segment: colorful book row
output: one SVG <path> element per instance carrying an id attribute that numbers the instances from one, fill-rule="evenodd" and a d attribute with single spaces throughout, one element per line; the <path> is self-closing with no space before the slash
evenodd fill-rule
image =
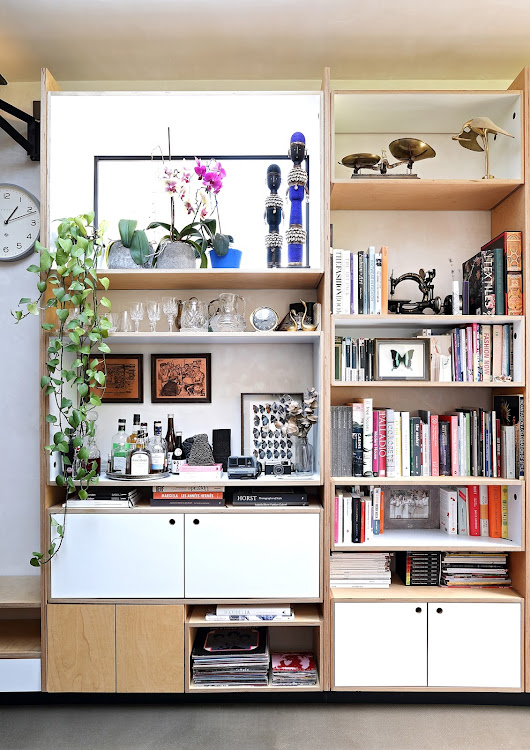
<path id="1" fill-rule="evenodd" d="M 353 252 L 334 248 L 332 252 L 332 309 L 334 314 L 387 314 L 388 286 L 388 248 L 384 246 L 378 251 L 372 246 L 366 251 Z"/>

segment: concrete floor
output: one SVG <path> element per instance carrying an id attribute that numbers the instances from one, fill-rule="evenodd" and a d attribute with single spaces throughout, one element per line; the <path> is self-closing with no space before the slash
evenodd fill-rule
<path id="1" fill-rule="evenodd" d="M 464 706 L 275 704 L 259 705 L 215 704 L 197 705 L 98 705 L 0 706 L 0 750 L 299 750 L 530 750 L 530 707 Z"/>

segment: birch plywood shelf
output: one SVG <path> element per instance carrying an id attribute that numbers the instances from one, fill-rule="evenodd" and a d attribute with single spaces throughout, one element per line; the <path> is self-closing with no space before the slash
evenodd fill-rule
<path id="1" fill-rule="evenodd" d="M 454 601 L 469 602 L 485 602 L 524 601 L 522 597 L 514 590 L 510 588 L 458 588 L 435 586 L 405 586 L 397 576 L 393 576 L 390 587 L 385 589 L 339 588 L 330 588 L 331 601 L 435 601 L 450 602 Z"/>
<path id="2" fill-rule="evenodd" d="M 0 608 L 31 609 L 39 608 L 41 604 L 40 586 L 41 586 L 40 576 L 0 576 Z"/>
<path id="3" fill-rule="evenodd" d="M 5 621 L 0 621 L 0 659 L 11 659 L 40 658 L 41 654 L 40 625 L 40 621 L 36 620 L 7 620 Z"/>
<path id="4" fill-rule="evenodd" d="M 439 529 L 424 529 L 402 530 L 385 530 L 383 534 L 374 536 L 367 541 L 360 544 L 344 545 L 334 545 L 334 551 L 341 552 L 351 551 L 349 552 L 396 551 L 410 551 L 433 550 L 476 552 L 522 551 L 524 547 L 517 543 L 510 540 L 485 537 L 454 535 L 449 535 Z"/>

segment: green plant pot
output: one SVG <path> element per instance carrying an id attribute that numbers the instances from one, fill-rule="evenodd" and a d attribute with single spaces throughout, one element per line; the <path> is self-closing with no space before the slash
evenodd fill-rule
<path id="1" fill-rule="evenodd" d="M 185 242 L 169 242 L 165 244 L 162 251 L 157 260 L 156 267 L 159 269 L 189 269 L 196 268 L 196 259 L 193 247 Z"/>

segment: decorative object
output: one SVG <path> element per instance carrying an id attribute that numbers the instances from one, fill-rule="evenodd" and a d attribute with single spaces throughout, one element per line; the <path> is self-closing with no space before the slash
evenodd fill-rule
<path id="1" fill-rule="evenodd" d="M 262 472 L 262 468 L 255 456 L 231 456 L 228 458 L 227 471 L 229 479 L 237 479 L 241 480 L 258 478 Z"/>
<path id="2" fill-rule="evenodd" d="M 439 528 L 439 487 L 423 486 L 414 487 L 406 486 L 392 486 L 385 487 L 385 529 Z"/>
<path id="3" fill-rule="evenodd" d="M 101 401 L 105 403 L 143 403 L 143 354 L 108 354 L 98 366 L 99 371 L 106 372 L 105 388 L 101 390 L 100 395 Z"/>
<path id="4" fill-rule="evenodd" d="M 426 272 L 421 268 L 418 273 L 408 272 L 394 278 L 393 271 L 390 277 L 390 297 L 388 301 L 388 309 L 390 313 L 410 314 L 422 313 L 427 310 L 431 309 L 436 315 L 442 312 L 442 301 L 440 297 L 434 297 L 434 285 L 432 282 L 436 275 L 436 269 Z M 398 300 L 393 298 L 396 289 L 399 284 L 408 280 L 413 281 L 417 284 L 422 295 L 422 300 L 417 302 L 412 302 L 409 300 Z"/>
<path id="5" fill-rule="evenodd" d="M 209 254 L 211 266 L 213 268 L 239 268 L 241 263 L 242 255 L 242 251 L 232 246 L 234 241 L 231 235 L 227 235 L 230 243 L 227 251 L 225 255 L 219 255 L 214 249 L 210 249 Z"/>
<path id="6" fill-rule="evenodd" d="M 462 147 L 474 151 L 485 151 L 485 175 L 482 179 L 492 179 L 495 177 L 489 173 L 489 146 L 488 137 L 489 133 L 493 133 L 495 138 L 500 134 L 513 138 L 514 136 L 498 126 L 496 126 L 490 118 L 484 117 L 478 117 L 470 119 L 463 125 L 459 134 L 452 137 L 452 140 L 458 141 Z M 479 136 L 481 140 L 482 146 L 478 141 Z"/>
<path id="7" fill-rule="evenodd" d="M 119 224 L 120 241 L 113 241 L 108 245 L 106 253 L 106 262 L 109 269 L 149 268 L 152 264 L 153 256 L 145 231 L 141 230 L 136 230 L 137 221 L 120 219 Z"/>
<path id="8" fill-rule="evenodd" d="M 384 177 L 388 178 L 418 178 L 417 174 L 412 174 L 412 169 L 415 162 L 436 157 L 436 152 L 424 141 L 414 138 L 407 137 L 394 140 L 389 145 L 390 153 L 398 160 L 394 163 L 390 163 L 386 155 L 386 149 L 382 149 L 381 155 L 370 153 L 359 153 L 351 154 L 343 158 L 340 163 L 353 170 L 351 177 L 376 178 Z M 404 174 L 389 175 L 387 171 L 403 165 L 407 165 L 408 172 Z M 380 174 L 361 174 L 360 169 L 367 169 Z"/>
<path id="9" fill-rule="evenodd" d="M 292 396 L 278 394 L 241 393 L 241 453 L 247 455 L 253 455 L 260 463 L 263 470 L 265 461 L 278 463 L 286 460 L 292 462 L 294 458 L 294 442 L 292 438 L 281 431 L 287 420 L 287 409 L 285 403 Z M 301 400 L 302 394 L 295 394 L 296 398 Z"/>
<path id="10" fill-rule="evenodd" d="M 231 429 L 212 429 L 212 435 L 213 455 L 215 463 L 221 463 L 223 467 L 223 471 L 227 472 L 227 464 L 228 458 L 231 454 Z"/>
<path id="11" fill-rule="evenodd" d="M 169 332 L 173 332 L 173 327 L 179 311 L 179 307 L 181 303 L 177 298 L 173 297 L 162 297 L 162 307 L 163 311 L 167 318 L 168 322 Z"/>
<path id="12" fill-rule="evenodd" d="M 5 262 L 17 261 L 31 254 L 39 238 L 40 228 L 40 204 L 37 198 L 24 188 L 10 184 L 0 183 L 0 213 L 2 217 L 2 239 L 0 243 L 0 261 Z"/>
<path id="13" fill-rule="evenodd" d="M 245 299 L 238 294 L 225 292 L 219 294 L 218 298 L 210 302 L 208 306 L 209 322 L 210 329 L 214 332 L 240 332 L 244 331 L 246 326 L 245 315 Z"/>
<path id="14" fill-rule="evenodd" d="M 151 354 L 151 402 L 156 403 L 211 403 L 211 354 Z"/>
<path id="15" fill-rule="evenodd" d="M 130 319 L 134 322 L 135 326 L 135 332 L 138 333 L 139 329 L 140 322 L 144 319 L 145 310 L 143 302 L 136 302 L 131 305 L 129 313 Z"/>
<path id="16" fill-rule="evenodd" d="M 89 213 L 60 221 L 54 249 L 47 249 L 36 240 L 35 248 L 39 253 L 39 265 L 30 265 L 28 271 L 37 275 L 38 297 L 34 300 L 23 298 L 18 303 L 26 309 L 17 309 L 12 313 L 17 323 L 30 315 L 37 315 L 45 309 L 54 314 L 52 322 L 41 322 L 42 330 L 57 333 L 48 343 L 46 358 L 46 373 L 41 376 L 40 385 L 50 402 L 57 405 L 45 418 L 53 433 L 49 444 L 44 447 L 48 454 L 58 453 L 62 458 L 62 469 L 55 478 L 56 485 L 65 489 L 65 500 L 76 492 L 82 500 L 88 496 L 87 489 L 96 482 L 97 466 L 95 460 L 87 471 L 83 469 L 73 474 L 74 457 L 86 462 L 90 454 L 83 441 L 93 428 L 89 414 L 102 403 L 97 391 L 106 384 L 105 373 L 97 368 L 110 349 L 104 340 L 111 325 L 104 313 L 112 307 L 110 301 L 96 292 L 97 262 L 101 254 L 105 224 L 101 223 L 98 231 L 93 228 L 94 213 Z M 62 523 L 52 519 L 54 535 L 46 552 L 34 552 L 29 564 L 36 567 L 47 563 L 57 554 L 64 540 L 64 517 Z M 109 279 L 101 276 L 98 281 L 106 291 L 109 286 Z M 71 306 L 79 310 L 77 317 L 69 318 Z M 98 350 L 89 356 L 91 349 Z"/>
<path id="17" fill-rule="evenodd" d="M 288 194 L 290 202 L 290 224 L 286 234 L 286 238 L 288 245 L 288 267 L 301 267 L 303 263 L 303 252 L 306 239 L 306 232 L 303 227 L 302 206 L 307 192 L 308 182 L 308 172 L 301 166 L 306 156 L 305 136 L 300 132 L 296 132 L 292 135 L 288 154 L 293 162 L 293 166 L 288 176 Z"/>
<path id="18" fill-rule="evenodd" d="M 297 436 L 296 449 L 295 469 L 297 473 L 309 474 L 313 472 L 313 447 L 308 441 L 308 435 L 313 425 L 319 421 L 315 413 L 318 407 L 318 395 L 316 389 L 312 388 L 305 392 L 302 399 L 298 401 L 289 396 L 285 397 L 286 419 L 281 431 L 288 436 Z"/>
<path id="19" fill-rule="evenodd" d="M 162 238 L 159 248 L 159 256 L 155 259 L 157 268 L 182 268 L 196 266 L 174 265 L 178 263 L 191 262 L 190 246 L 193 250 L 194 256 L 201 259 L 200 268 L 207 267 L 207 259 L 206 250 L 210 248 L 213 252 L 222 257 L 228 253 L 230 237 L 216 232 L 216 219 L 211 218 L 215 212 L 220 229 L 220 221 L 217 196 L 221 189 L 226 172 L 220 161 L 212 159 L 206 162 L 196 158 L 194 169 L 189 169 L 185 163 L 181 170 L 171 165 L 171 148 L 169 147 L 169 162 L 165 164 L 162 178 L 165 190 L 170 196 L 171 223 L 152 222 L 148 228 L 164 227 L 169 234 Z M 175 214 L 174 199 L 176 194 L 182 201 L 192 221 L 178 232 L 175 227 Z M 188 245 L 188 249 L 173 247 L 174 243 L 183 243 Z M 168 140 L 170 143 L 170 134 L 168 128 Z"/>
<path id="20" fill-rule="evenodd" d="M 375 380 L 417 380 L 422 381 L 429 380 L 430 364 L 430 338 L 399 339 L 395 338 L 378 338 L 374 339 L 375 353 L 374 362 Z"/>
<path id="21" fill-rule="evenodd" d="M 283 199 L 278 194 L 278 190 L 281 184 L 281 172 L 280 167 L 276 164 L 270 164 L 267 170 L 267 185 L 270 191 L 270 195 L 265 199 L 265 211 L 264 218 L 268 226 L 268 233 L 265 238 L 265 243 L 267 251 L 267 268 L 277 268 L 281 267 L 281 251 L 283 239 L 279 232 L 279 228 L 283 217 Z"/>
<path id="22" fill-rule="evenodd" d="M 147 301 L 147 316 L 149 320 L 150 324 L 150 332 L 156 332 L 156 323 L 160 320 L 161 314 L 161 303 L 157 301 Z"/>
<path id="23" fill-rule="evenodd" d="M 204 301 L 200 300 L 194 296 L 189 299 L 182 302 L 181 325 L 181 331 L 199 332 L 208 330 L 208 304 Z"/>
<path id="24" fill-rule="evenodd" d="M 257 308 L 250 314 L 250 324 L 257 332 L 267 332 L 274 331 L 277 327 L 279 323 L 279 319 L 275 310 L 269 307 L 264 306 Z"/>
<path id="25" fill-rule="evenodd" d="M 215 463 L 212 449 L 210 445 L 206 434 L 198 434 L 193 437 L 193 443 L 187 458 L 187 463 L 192 466 L 210 466 Z"/>

